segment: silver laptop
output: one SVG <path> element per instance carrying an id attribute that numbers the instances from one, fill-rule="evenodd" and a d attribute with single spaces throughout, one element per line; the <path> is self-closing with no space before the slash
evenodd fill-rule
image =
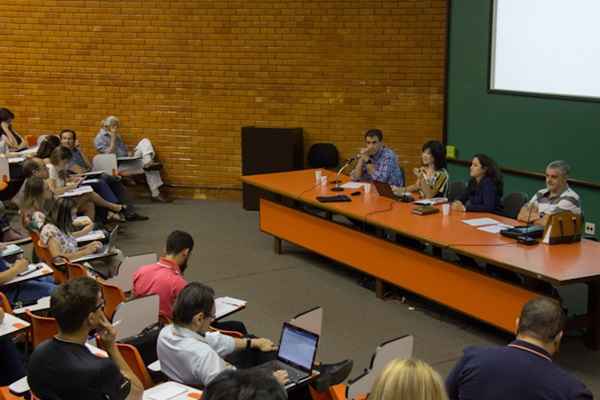
<path id="1" fill-rule="evenodd" d="M 98 251 L 92 254 L 84 256 L 72 261 L 75 262 L 83 262 L 96 259 L 105 257 L 113 254 L 116 246 L 116 242 L 118 227 L 117 225 L 110 233 L 108 242 L 101 247 Z"/>
<path id="2" fill-rule="evenodd" d="M 279 370 L 284 370 L 288 373 L 289 379 L 289 383 L 285 386 L 288 388 L 305 380 L 311 376 L 318 346 L 319 339 L 319 335 L 316 334 L 290 324 L 286 322 L 283 326 L 277 355 L 277 359 L 263 364 L 259 368 L 272 372 Z"/>

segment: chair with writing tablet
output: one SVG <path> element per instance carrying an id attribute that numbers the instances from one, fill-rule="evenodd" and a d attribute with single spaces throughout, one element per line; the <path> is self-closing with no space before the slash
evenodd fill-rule
<path id="1" fill-rule="evenodd" d="M 292 318 L 289 322 L 293 325 L 303 329 L 321 336 L 323 316 L 323 311 L 322 307 L 318 306 L 301 313 Z"/>
<path id="2" fill-rule="evenodd" d="M 155 263 L 159 257 L 154 253 L 148 253 L 135 256 L 127 256 L 120 265 L 117 275 L 106 280 L 107 283 L 117 286 L 125 293 L 131 292 L 133 285 L 133 276 L 136 270 L 142 266 Z"/>
<path id="3" fill-rule="evenodd" d="M 35 349 L 38 345 L 44 341 L 53 337 L 58 333 L 58 326 L 55 318 L 49 317 L 43 317 L 32 313 L 32 312 L 28 310 L 25 312 L 31 324 L 31 340 L 32 348 Z"/>
<path id="4" fill-rule="evenodd" d="M 92 171 L 101 171 L 108 175 L 112 175 L 116 176 L 118 173 L 117 158 L 115 154 L 98 154 L 93 157 L 92 164 Z"/>
<path id="5" fill-rule="evenodd" d="M 112 318 L 113 324 L 119 324 L 115 327 L 117 332 L 116 340 L 119 341 L 138 335 L 146 328 L 159 322 L 159 296 L 155 294 L 147 296 L 134 298 L 118 304 Z"/>
<path id="6" fill-rule="evenodd" d="M 116 343 L 117 347 L 122 356 L 133 372 L 139 378 L 143 385 L 144 389 L 148 389 L 154 386 L 154 382 L 152 380 L 140 354 L 135 346 L 129 344 L 121 343 Z"/>
<path id="7" fill-rule="evenodd" d="M 104 308 L 104 312 L 108 320 L 112 320 L 114 314 L 117 308 L 121 303 L 125 301 L 126 297 L 122 290 L 116 286 L 108 283 L 102 280 L 96 281 L 100 284 L 105 303 Z"/>

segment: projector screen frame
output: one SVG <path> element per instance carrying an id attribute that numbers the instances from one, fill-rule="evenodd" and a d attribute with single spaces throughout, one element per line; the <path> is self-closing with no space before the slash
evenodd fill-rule
<path id="1" fill-rule="evenodd" d="M 489 94 L 500 95 L 520 96 L 525 97 L 548 99 L 564 100 L 571 101 L 583 102 L 600 103 L 600 97 L 584 96 L 559 94 L 555 94 L 536 92 L 519 91 L 515 90 L 495 89 L 493 87 L 493 73 L 494 65 L 495 47 L 496 31 L 495 27 L 496 23 L 496 12 L 499 0 L 492 0 L 492 5 L 490 8 L 489 34 L 488 59 L 488 72 L 487 86 Z"/>

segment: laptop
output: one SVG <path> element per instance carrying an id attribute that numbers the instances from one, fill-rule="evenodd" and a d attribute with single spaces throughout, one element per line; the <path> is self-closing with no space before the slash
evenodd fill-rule
<path id="1" fill-rule="evenodd" d="M 289 378 L 289 382 L 285 387 L 290 387 L 307 379 L 311 376 L 318 346 L 319 335 L 308 331 L 285 322 L 282 329 L 279 347 L 277 354 L 277 360 L 270 361 L 260 366 L 259 368 L 272 372 L 279 370 L 285 370 L 288 374 Z"/>
<path id="2" fill-rule="evenodd" d="M 388 183 L 377 181 L 372 181 L 375 187 L 378 194 L 383 197 L 389 198 L 393 200 L 399 200 L 403 202 L 411 202 L 415 199 L 411 195 L 407 193 L 400 196 L 395 195 L 391 187 Z"/>
<path id="3" fill-rule="evenodd" d="M 110 233 L 108 242 L 101 247 L 98 251 L 92 254 L 84 256 L 72 261 L 75 262 L 82 262 L 96 259 L 112 255 L 113 251 L 116 246 L 116 242 L 118 227 L 117 225 Z"/>

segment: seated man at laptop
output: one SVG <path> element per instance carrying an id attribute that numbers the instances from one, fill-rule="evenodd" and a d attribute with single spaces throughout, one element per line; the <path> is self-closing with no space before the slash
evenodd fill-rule
<path id="1" fill-rule="evenodd" d="M 371 129 L 365 133 L 364 139 L 367 147 L 362 148 L 358 155 L 358 160 L 353 171 L 350 174 L 353 180 L 368 181 L 377 181 L 387 183 L 394 186 L 404 186 L 404 178 L 401 170 L 398 164 L 398 158 L 394 151 L 387 147 L 383 142 L 383 134 L 381 130 L 377 129 Z"/>
<path id="2" fill-rule="evenodd" d="M 568 182 L 570 167 L 564 160 L 557 160 L 548 164 L 545 171 L 546 181 L 546 188 L 538 191 L 528 203 L 522 207 L 518 215 L 518 220 L 528 223 L 539 225 L 545 225 L 550 215 L 564 211 L 568 211 L 578 215 L 582 214 L 580 198 L 578 194 L 569 187 Z"/>
<path id="3" fill-rule="evenodd" d="M 276 347 L 271 340 L 260 338 L 235 338 L 216 332 L 209 332 L 209 327 L 215 316 L 215 305 L 213 289 L 200 283 L 191 282 L 178 294 L 173 310 L 173 323 L 164 327 L 159 334 L 157 345 L 157 352 L 161 365 L 161 370 L 171 379 L 194 386 L 206 386 L 223 371 L 237 367 L 246 368 L 257 366 L 275 358 Z M 340 363 L 326 366 L 322 364 L 319 369 L 320 375 L 315 381 L 316 388 L 321 391 L 346 379 L 351 370 L 352 361 L 346 360 Z M 276 371 L 272 374 L 283 385 L 288 379 L 286 371 Z"/>

